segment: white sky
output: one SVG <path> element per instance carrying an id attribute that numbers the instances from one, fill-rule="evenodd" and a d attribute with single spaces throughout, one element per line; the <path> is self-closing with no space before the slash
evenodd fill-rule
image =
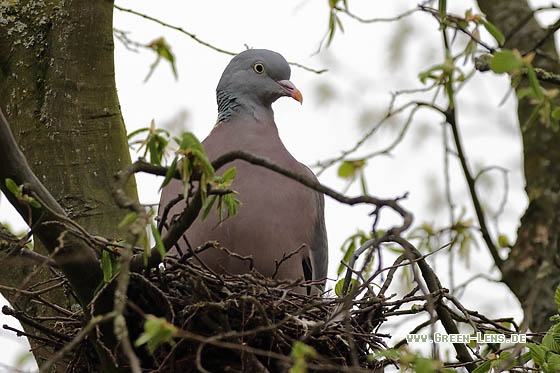
<path id="1" fill-rule="evenodd" d="M 338 32 L 331 47 L 318 54 L 314 53 L 326 30 L 328 11 L 326 2 L 307 0 L 285 2 L 239 1 L 210 1 L 188 2 L 169 0 L 164 3 L 142 0 L 119 0 L 116 5 L 135 10 L 184 28 L 217 47 L 233 51 L 242 51 L 246 46 L 271 49 L 282 53 L 286 59 L 319 69 L 328 68 L 328 73 L 317 75 L 292 66 L 292 80 L 304 95 L 304 106 L 285 98 L 274 105 L 276 121 L 283 141 L 296 158 L 308 165 L 334 156 L 353 145 L 365 130 L 357 124 L 362 113 L 368 109 L 377 120 L 384 114 L 392 91 L 423 87 L 416 77 L 418 73 L 441 61 L 440 37 L 434 20 L 429 15 L 417 13 L 405 22 L 412 30 L 405 42 L 401 61 L 392 56 L 392 39 L 401 23 L 360 24 L 341 15 L 346 33 Z M 129 132 L 148 125 L 153 118 L 158 126 L 171 122 L 181 110 L 187 113 L 183 129 L 193 131 L 201 140 L 211 130 L 216 118 L 215 88 L 221 74 L 231 57 L 218 53 L 198 44 L 186 36 L 135 16 L 115 10 L 115 29 L 130 32 L 129 38 L 144 44 L 164 35 L 175 54 L 179 80 L 175 81 L 167 64 L 162 61 L 147 83 L 142 83 L 154 58 L 149 52 L 132 53 L 116 40 L 116 75 L 123 115 Z M 501 104 L 509 86 L 506 77 L 498 77 L 488 74 L 478 74 L 458 95 L 459 120 L 471 166 L 478 169 L 482 166 L 499 165 L 508 169 L 509 199 L 498 231 L 514 239 L 519 218 L 526 204 L 523 188 L 520 136 L 511 95 Z M 423 114 L 414 123 L 407 137 L 391 156 L 375 158 L 368 168 L 367 178 L 371 195 L 389 198 L 411 192 L 403 204 L 414 213 L 416 225 L 427 221 L 440 227 L 448 224 L 446 209 L 433 207 L 433 194 L 443 194 L 441 120 L 438 116 Z M 327 198 L 326 216 L 331 258 L 329 276 L 334 279 L 341 255 L 339 249 L 344 239 L 358 230 L 370 230 L 371 221 L 367 215 L 371 208 L 344 206 Z M 492 317 L 515 316 L 519 322 L 521 314 L 514 298 L 504 286 L 477 280 L 461 298 L 467 308 L 476 309 Z M 366 18 L 393 16 L 416 5 L 415 1 L 369 2 L 349 1 L 352 11 Z M 456 283 L 461 283 L 474 273 L 488 273 L 498 279 L 484 246 L 472 251 L 469 270 L 459 261 L 453 269 Z M 21 340 L 0 328 L 0 364 L 12 364 L 26 347 Z M 451 177 L 452 191 L 458 205 L 467 207 L 467 216 L 473 217 L 460 170 L 453 161 Z M 158 181 L 151 177 L 138 176 L 140 198 L 145 203 L 158 203 Z M 396 135 L 395 130 L 383 130 L 354 157 L 385 147 Z M 344 190 L 345 182 L 337 178 L 335 168 L 321 175 L 321 181 L 337 190 Z M 0 202 L 0 219 L 23 231 L 24 225 L 14 223 L 14 214 L 3 198 Z M 447 256 L 440 255 L 436 265 L 444 286 L 448 286 Z M 495 208 L 502 189 L 499 193 L 480 189 L 483 200 Z M 473 5 L 467 0 L 448 2 L 459 15 Z M 334 91 L 333 99 L 323 102 L 319 87 L 327 85 Z M 386 229 L 399 220 L 389 216 L 381 221 Z M 393 127 L 398 129 L 405 119 L 400 116 Z M 353 186 L 347 193 L 355 196 L 360 190 Z M 0 322 L 14 325 L 13 321 L 4 317 Z M 501 186 L 501 177 L 494 177 L 496 185 Z"/>

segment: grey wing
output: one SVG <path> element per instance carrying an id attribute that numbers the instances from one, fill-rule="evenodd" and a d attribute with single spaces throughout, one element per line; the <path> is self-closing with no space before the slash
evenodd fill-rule
<path id="1" fill-rule="evenodd" d="M 328 243 L 325 223 L 324 214 L 324 195 L 316 191 L 315 195 L 317 206 L 312 243 L 310 252 L 311 256 L 311 262 L 313 277 L 314 280 L 322 279 L 326 279 L 328 268 Z M 324 281 L 321 287 L 324 288 Z"/>
<path id="2" fill-rule="evenodd" d="M 312 240 L 310 250 L 310 259 L 303 262 L 304 268 L 304 273 L 306 273 L 306 279 L 308 279 L 307 272 L 311 274 L 311 279 L 316 280 L 326 279 L 328 268 L 328 243 L 324 215 L 324 196 L 322 193 L 314 191 L 314 195 L 316 206 L 315 216 L 314 220 Z M 318 181 L 314 173 L 306 166 L 302 164 L 305 169 L 305 171 L 309 176 Z M 320 288 L 324 289 L 325 282 L 324 280 Z"/>

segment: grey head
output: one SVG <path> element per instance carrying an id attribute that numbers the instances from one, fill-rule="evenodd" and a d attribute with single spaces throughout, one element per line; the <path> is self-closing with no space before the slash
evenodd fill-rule
<path id="1" fill-rule="evenodd" d="M 284 57 L 278 53 L 264 49 L 249 49 L 235 56 L 230 62 L 224 71 L 216 89 L 219 115 L 218 121 L 228 121 L 238 107 L 244 110 L 255 113 L 268 112 L 272 115 L 271 104 L 279 98 L 285 96 L 290 97 L 302 103 L 302 96 L 299 90 L 290 81 L 291 69 Z"/>

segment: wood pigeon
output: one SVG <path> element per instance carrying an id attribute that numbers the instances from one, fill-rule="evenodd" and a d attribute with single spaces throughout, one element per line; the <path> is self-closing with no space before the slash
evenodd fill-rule
<path id="1" fill-rule="evenodd" d="M 237 215 L 220 222 L 215 208 L 204 220 L 199 217 L 187 231 L 177 245 L 182 253 L 187 253 L 187 242 L 193 249 L 211 240 L 217 240 L 221 246 L 240 256 L 250 256 L 255 269 L 264 276 L 285 279 L 325 280 L 327 273 L 328 252 L 324 216 L 324 195 L 284 176 L 262 167 L 238 160 L 224 166 L 221 172 L 230 167 L 236 167 L 237 173 L 231 188 L 237 192 L 236 198 L 241 201 Z M 263 49 L 249 49 L 234 57 L 224 71 L 217 87 L 218 119 L 210 134 L 202 143 L 211 162 L 222 154 L 235 150 L 242 150 L 268 159 L 282 167 L 307 176 L 316 179 L 311 170 L 296 160 L 288 151 L 280 139 L 271 106 L 279 97 L 288 96 L 302 103 L 302 95 L 290 80 L 291 69 L 286 60 L 278 53 Z M 212 248 L 196 256 L 207 266 L 220 273 L 242 274 L 250 271 L 250 261 L 243 260 L 220 249 Z M 163 189 L 159 208 L 161 213 L 166 205 L 183 192 L 181 181 L 174 180 Z M 167 223 L 184 209 L 186 203 L 180 202 L 170 211 Z M 284 256 L 294 252 L 299 248 L 298 252 L 276 268 Z M 177 248 L 173 248 L 168 255 L 177 256 Z M 324 288 L 324 281 L 318 281 L 318 289 Z M 309 288 L 300 293 L 310 292 Z"/>

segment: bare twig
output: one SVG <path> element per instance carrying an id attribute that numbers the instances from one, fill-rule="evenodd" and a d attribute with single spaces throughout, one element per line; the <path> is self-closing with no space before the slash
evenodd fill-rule
<path id="1" fill-rule="evenodd" d="M 181 27 L 175 26 L 143 13 L 138 12 L 131 9 L 126 9 L 116 5 L 113 7 L 123 12 L 129 13 L 159 24 L 164 27 L 177 31 L 191 38 L 196 42 L 217 52 L 233 56 L 237 54 L 236 52 L 229 51 L 216 46 L 208 42 L 204 41 L 198 37 L 193 33 L 187 31 Z M 327 69 L 321 69 L 319 70 L 311 68 L 295 62 L 287 62 L 292 65 L 303 69 L 307 71 L 319 74 L 323 73 L 327 71 Z"/>
<path id="2" fill-rule="evenodd" d="M 279 269 L 281 265 L 292 257 L 297 254 L 303 249 L 307 246 L 303 244 L 291 252 L 287 253 L 284 253 L 282 258 L 278 261 L 279 260 L 275 260 L 275 269 L 271 277 L 273 279 L 275 278 Z"/>
<path id="3" fill-rule="evenodd" d="M 404 12 L 393 17 L 379 18 L 372 18 L 366 19 L 359 16 L 349 11 L 348 9 L 339 7 L 333 8 L 337 11 L 345 14 L 351 18 L 361 23 L 372 23 L 393 22 L 398 21 L 403 19 L 420 10 L 417 8 L 410 9 Z"/>
<path id="4" fill-rule="evenodd" d="M 28 316 L 22 311 L 17 311 L 5 305 L 2 309 L 2 313 L 9 316 L 12 316 L 22 323 L 30 326 L 47 335 L 53 336 L 63 342 L 68 341 L 71 339 L 67 335 L 58 332 L 45 327 L 40 323 L 36 321 L 32 318 Z"/>
<path id="5" fill-rule="evenodd" d="M 91 319 L 88 323 L 72 340 L 56 353 L 53 357 L 43 364 L 40 368 L 41 373 L 45 372 L 49 372 L 52 365 L 61 360 L 65 355 L 69 353 L 81 342 L 86 338 L 96 325 L 103 323 L 112 319 L 115 315 L 112 313 L 101 316 L 97 316 Z"/>

